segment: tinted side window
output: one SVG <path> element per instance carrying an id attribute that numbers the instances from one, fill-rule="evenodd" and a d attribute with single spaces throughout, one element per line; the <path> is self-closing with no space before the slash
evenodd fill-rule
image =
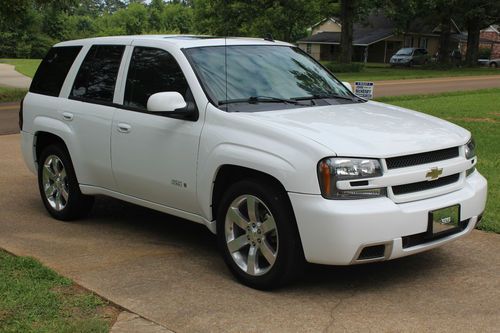
<path id="1" fill-rule="evenodd" d="M 186 98 L 188 91 L 188 84 L 177 62 L 171 54 L 161 49 L 142 47 L 135 47 L 133 53 L 128 73 L 126 84 L 124 100 L 124 105 L 145 110 L 147 105 L 148 98 L 153 94 L 159 92 L 174 91 L 178 92 Z"/>
<path id="2" fill-rule="evenodd" d="M 48 53 L 41 63 L 35 75 L 29 90 L 30 92 L 52 96 L 58 96 L 59 94 L 65 79 L 73 63 L 82 47 L 80 46 L 70 46 L 66 47 L 53 47 Z"/>
<path id="3" fill-rule="evenodd" d="M 119 45 L 93 45 L 90 49 L 83 62 L 76 77 L 70 96 L 70 97 L 81 100 L 92 102 L 112 102 L 118 72 L 125 46 Z"/>

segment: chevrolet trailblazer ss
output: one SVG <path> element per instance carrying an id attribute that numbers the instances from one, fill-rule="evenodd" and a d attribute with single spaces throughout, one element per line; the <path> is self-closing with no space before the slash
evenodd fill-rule
<path id="1" fill-rule="evenodd" d="M 47 210 L 57 220 L 70 220 L 84 216 L 91 209 L 94 195 L 106 195 L 204 224 L 216 235 L 227 266 L 241 282 L 254 288 L 267 289 L 284 284 L 300 272 L 304 262 L 345 265 L 394 259 L 431 249 L 469 234 L 480 220 L 486 202 L 487 182 L 475 168 L 477 161 L 474 141 L 468 131 L 444 120 L 402 108 L 362 99 L 318 63 L 294 46 L 286 43 L 258 39 L 187 36 L 123 36 L 70 41 L 57 44 L 50 50 L 38 69 L 20 112 L 23 156 L 29 168 L 37 174 L 41 198 Z"/>

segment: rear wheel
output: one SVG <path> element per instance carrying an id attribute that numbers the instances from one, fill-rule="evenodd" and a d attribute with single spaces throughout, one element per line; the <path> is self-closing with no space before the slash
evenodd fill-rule
<path id="1" fill-rule="evenodd" d="M 67 150 L 62 145 L 56 144 L 47 146 L 43 149 L 38 159 L 38 181 L 40 194 L 43 202 L 48 212 L 56 219 L 68 221 L 84 216 L 90 211 L 93 204 L 93 197 L 84 195 L 80 191 L 78 182 Z"/>
<path id="2" fill-rule="evenodd" d="M 490 62 L 490 67 L 493 68 L 497 68 L 497 66 L 498 66 L 496 62 L 492 62 L 491 64 Z"/>
<path id="3" fill-rule="evenodd" d="M 227 265 L 236 278 L 244 284 L 257 289 L 269 289 L 281 286 L 289 282 L 301 272 L 303 268 L 304 259 L 294 216 L 286 192 L 276 186 L 269 186 L 258 180 L 251 181 L 241 181 L 231 186 L 226 193 L 218 210 L 217 229 L 218 242 Z"/>

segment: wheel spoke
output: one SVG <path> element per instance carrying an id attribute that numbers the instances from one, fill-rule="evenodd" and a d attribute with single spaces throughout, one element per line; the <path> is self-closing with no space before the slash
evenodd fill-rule
<path id="1" fill-rule="evenodd" d="M 276 229 L 276 223 L 274 219 L 271 215 L 268 214 L 261 226 L 262 233 L 265 234 Z"/>
<path id="2" fill-rule="evenodd" d="M 259 249 L 262 254 L 271 266 L 272 265 L 273 265 L 276 259 L 276 255 L 269 245 L 266 241 L 263 241 L 260 245 Z"/>
<path id="3" fill-rule="evenodd" d="M 60 176 L 63 181 L 67 176 L 66 172 L 64 167 L 62 167 L 62 170 L 60 172 Z"/>
<path id="4" fill-rule="evenodd" d="M 247 262 L 247 273 L 253 275 L 257 274 L 256 273 L 257 267 L 258 266 L 257 259 L 257 251 L 256 247 L 252 246 L 251 246 L 249 250 Z"/>
<path id="5" fill-rule="evenodd" d="M 247 196 L 246 200 L 247 202 L 247 209 L 250 222 L 257 222 L 258 208 L 258 204 L 254 197 L 252 196 Z"/>
<path id="6" fill-rule="evenodd" d="M 228 248 L 230 253 L 232 253 L 237 251 L 243 247 L 248 244 L 248 240 L 246 235 L 243 235 L 239 237 L 232 240 L 227 243 Z"/>
<path id="7" fill-rule="evenodd" d="M 60 176 L 62 169 L 63 171 L 63 166 L 61 161 L 57 160 L 55 161 L 54 162 L 54 167 L 55 173 L 59 176 Z"/>
<path id="8" fill-rule="evenodd" d="M 51 168 L 50 163 L 48 163 L 44 165 L 43 171 L 43 175 L 47 177 L 51 180 L 54 180 L 55 178 L 55 174 Z"/>
<path id="9" fill-rule="evenodd" d="M 238 208 L 234 207 L 230 207 L 228 212 L 228 216 L 231 221 L 242 229 L 244 230 L 248 227 L 248 222 L 245 218 L 241 213 Z"/>
<path id="10" fill-rule="evenodd" d="M 69 194 L 67 189 L 63 186 L 61 190 L 61 194 L 64 199 L 66 203 L 68 202 Z"/>
<path id="11" fill-rule="evenodd" d="M 55 207 L 57 211 L 61 210 L 61 192 L 58 190 L 57 189 L 55 196 Z"/>
<path id="12" fill-rule="evenodd" d="M 45 191 L 46 197 L 49 198 L 53 196 L 56 190 L 55 186 L 52 184 L 53 185 L 46 186 Z"/>

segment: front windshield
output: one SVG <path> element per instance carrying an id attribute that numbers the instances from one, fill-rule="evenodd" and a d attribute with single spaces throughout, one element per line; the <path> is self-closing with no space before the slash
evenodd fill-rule
<path id="1" fill-rule="evenodd" d="M 411 48 L 402 48 L 404 49 L 400 49 L 396 54 L 397 55 L 408 56 L 412 55 L 413 49 Z"/>
<path id="2" fill-rule="evenodd" d="M 242 101 L 261 97 L 288 100 L 298 100 L 310 97 L 322 97 L 335 95 L 349 99 L 353 97 L 343 84 L 337 80 L 308 56 L 296 48 L 286 46 L 241 45 L 237 46 L 217 46 L 193 48 L 185 50 L 200 79 L 214 102 L 220 105 L 233 101 Z M 227 65 L 227 88 L 226 85 L 226 63 Z"/>

